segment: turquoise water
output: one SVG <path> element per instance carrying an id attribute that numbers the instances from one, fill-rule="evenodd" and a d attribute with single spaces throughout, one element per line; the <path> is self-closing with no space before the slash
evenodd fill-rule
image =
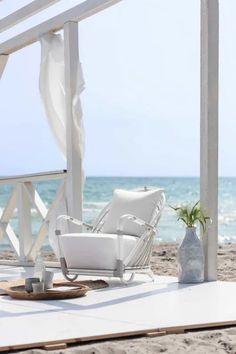
<path id="1" fill-rule="evenodd" d="M 174 213 L 167 205 L 176 205 L 184 203 L 193 203 L 199 199 L 199 178 L 161 177 L 91 177 L 87 177 L 84 194 L 83 216 L 85 221 L 90 222 L 97 216 L 100 211 L 112 197 L 112 193 L 115 188 L 131 189 L 146 186 L 164 187 L 167 200 L 167 204 L 158 228 L 157 240 L 164 242 L 172 242 L 181 240 L 184 233 L 184 226 L 176 222 L 176 218 Z M 219 238 L 220 242 L 236 242 L 236 178 L 220 178 L 219 183 Z M 50 205 L 60 182 L 58 181 L 52 181 L 48 182 L 43 182 L 35 184 L 37 190 L 48 207 Z M 10 195 L 12 187 L 8 185 L 0 187 L 0 208 L 3 209 Z M 32 225 L 33 234 L 36 234 L 39 229 L 41 220 L 34 209 L 32 213 L 33 220 Z M 9 248 L 5 237 L 0 244 L 0 249 Z M 17 233 L 17 220 L 15 216 L 10 223 Z"/>

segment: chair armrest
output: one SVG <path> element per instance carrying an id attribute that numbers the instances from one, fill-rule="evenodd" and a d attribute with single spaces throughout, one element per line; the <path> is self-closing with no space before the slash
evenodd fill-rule
<path id="1" fill-rule="evenodd" d="M 67 215 L 61 215 L 57 217 L 56 222 L 56 232 L 55 230 L 56 235 L 61 235 L 61 231 L 58 227 L 58 223 L 61 222 L 65 222 L 67 221 L 79 226 L 84 226 L 88 229 L 86 230 L 92 230 L 93 228 L 93 226 L 82 221 Z"/>
<path id="2" fill-rule="evenodd" d="M 131 221 L 136 224 L 140 226 L 143 226 L 148 230 L 155 232 L 155 227 L 147 223 L 143 220 L 142 219 L 135 216 L 131 214 L 126 214 L 121 216 L 118 223 L 117 232 L 118 235 L 123 235 L 124 226 L 127 221 Z"/>
<path id="3" fill-rule="evenodd" d="M 118 259 L 123 261 L 124 265 L 127 265 L 130 260 L 135 255 L 135 251 L 140 247 L 138 246 L 144 243 L 145 243 L 146 235 L 148 234 L 148 230 L 151 234 L 155 234 L 156 230 L 153 226 L 147 223 L 143 220 L 133 215 L 129 214 L 124 214 L 126 215 L 121 216 L 119 220 L 117 228 L 118 242 Z M 140 237 L 136 237 L 139 239 L 135 247 L 134 248 L 126 258 L 124 261 L 123 256 L 123 243 L 124 227 L 125 224 L 128 220 L 140 226 L 146 227 L 147 233 L 145 233 Z"/>

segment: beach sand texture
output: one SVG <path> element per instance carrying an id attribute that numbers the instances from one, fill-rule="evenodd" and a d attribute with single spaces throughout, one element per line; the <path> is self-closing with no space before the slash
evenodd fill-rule
<path id="1" fill-rule="evenodd" d="M 208 331 L 201 331 L 182 334 L 167 335 L 162 337 L 148 338 L 144 337 L 120 340 L 113 340 L 81 345 L 71 346 L 64 350 L 57 350 L 51 351 L 48 353 L 78 354 L 131 354 L 140 353 L 144 354 L 153 353 L 173 353 L 171 354 L 194 353 L 204 354 L 213 353 L 225 353 L 236 354 L 236 327 L 224 329 L 220 329 Z M 159 275 L 177 275 L 177 269 L 176 256 L 177 244 L 157 244 L 153 250 L 152 262 L 152 266 L 155 273 Z M 228 245 L 220 245 L 218 253 L 218 272 L 220 280 L 236 281 L 236 244 L 230 244 Z M 18 353 L 37 354 L 47 353 L 47 351 L 39 349 L 33 349 L 26 351 L 18 351 Z M 52 258 L 49 253 L 46 258 Z M 8 253 L 9 258 L 12 255 Z"/>

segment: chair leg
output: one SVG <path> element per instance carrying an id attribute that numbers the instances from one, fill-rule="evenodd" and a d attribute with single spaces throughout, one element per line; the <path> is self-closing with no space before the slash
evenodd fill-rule
<path id="1" fill-rule="evenodd" d="M 65 274 L 63 274 L 66 279 L 71 282 L 75 281 L 78 277 L 78 275 L 74 275 L 72 276 Z"/>
<path id="2" fill-rule="evenodd" d="M 64 257 L 60 257 L 61 270 L 63 275 L 66 279 L 66 280 L 71 281 L 71 282 L 76 280 L 78 276 L 77 274 L 75 275 L 71 275 L 71 277 L 68 273 L 68 270 L 65 258 Z"/>
<path id="3" fill-rule="evenodd" d="M 152 280 L 153 283 L 155 281 L 154 274 L 151 269 L 147 272 L 147 274 Z"/>
<path id="4" fill-rule="evenodd" d="M 133 281 L 135 274 L 136 273 L 132 273 L 129 279 L 127 280 L 126 280 L 122 277 L 124 276 L 120 277 L 121 282 L 126 285 L 127 285 Z"/>

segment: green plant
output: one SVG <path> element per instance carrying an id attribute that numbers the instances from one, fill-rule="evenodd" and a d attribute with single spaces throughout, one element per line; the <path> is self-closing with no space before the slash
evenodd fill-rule
<path id="1" fill-rule="evenodd" d="M 176 220 L 181 220 L 185 223 L 187 227 L 194 227 L 196 222 L 198 221 L 201 225 L 204 232 L 206 229 L 206 224 L 207 220 L 211 220 L 210 217 L 205 215 L 205 214 L 199 205 L 200 201 L 196 202 L 193 207 L 189 206 L 190 205 L 184 206 L 174 207 L 170 206 L 172 209 L 176 211 L 178 219 Z"/>

